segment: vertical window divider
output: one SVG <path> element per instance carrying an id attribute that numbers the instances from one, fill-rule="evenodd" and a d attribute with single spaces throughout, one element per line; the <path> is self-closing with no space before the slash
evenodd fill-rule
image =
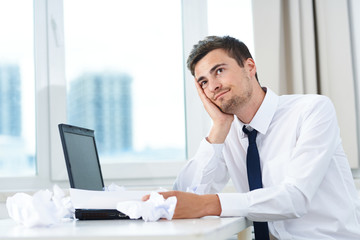
<path id="1" fill-rule="evenodd" d="M 49 107 L 49 128 L 48 128 L 50 135 L 49 147 L 50 151 L 50 172 L 51 180 L 56 181 L 67 180 L 67 175 L 65 163 L 63 156 L 61 144 L 58 129 L 58 123 L 66 123 L 66 90 L 65 67 L 64 31 L 63 0 L 47 0 L 47 28 L 48 50 L 48 89 L 49 97 L 48 101 Z"/>
<path id="2" fill-rule="evenodd" d="M 196 90 L 194 83 L 194 78 L 191 74 L 186 65 L 187 58 L 194 44 L 205 37 L 208 33 L 207 20 L 207 0 L 191 1 L 193 0 L 182 0 L 183 18 L 183 55 L 184 73 L 185 95 L 186 127 L 187 151 L 188 159 L 192 157 L 196 152 L 201 140 L 206 136 L 210 128 L 211 121 L 208 115 L 204 109 Z"/>

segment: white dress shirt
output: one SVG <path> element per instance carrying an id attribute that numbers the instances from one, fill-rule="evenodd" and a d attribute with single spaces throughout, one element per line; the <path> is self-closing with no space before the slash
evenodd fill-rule
<path id="1" fill-rule="evenodd" d="M 356 190 L 347 158 L 343 150 L 335 111 L 331 102 L 327 97 L 318 95 L 290 95 L 278 96 L 268 88 L 263 102 L 249 125 L 258 131 L 256 140 L 259 152 L 262 172 L 263 188 L 249 192 L 246 167 L 246 155 L 248 144 L 247 136 L 242 131 L 243 123 L 235 116 L 229 133 L 224 144 L 210 144 L 204 138 L 197 153 L 181 171 L 174 185 L 174 190 L 193 191 L 198 194 L 213 193 L 218 193 L 222 209 L 221 216 L 244 216 L 253 221 L 268 221 L 270 233 L 279 239 L 294 239 L 298 240 L 325 239 L 343 240 L 360 239 L 360 201 Z M 238 193 L 219 193 L 231 178 Z"/>

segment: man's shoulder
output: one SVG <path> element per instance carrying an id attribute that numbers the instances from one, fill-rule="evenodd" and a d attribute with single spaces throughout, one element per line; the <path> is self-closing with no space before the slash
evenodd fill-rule
<path id="1" fill-rule="evenodd" d="M 311 115 L 315 113 L 332 114 L 335 110 L 334 106 L 331 100 L 327 96 L 316 94 L 293 94 L 291 95 L 284 95 L 280 96 L 277 111 L 278 114 L 282 115 L 282 114 L 301 115 L 306 116 Z"/>
<path id="2" fill-rule="evenodd" d="M 331 101 L 328 97 L 324 95 L 314 94 L 290 94 L 288 95 L 281 95 L 279 98 L 279 104 L 285 106 L 292 106 L 294 107 L 296 105 L 301 106 L 316 106 L 317 104 L 326 103 L 324 104 L 331 103 Z"/>

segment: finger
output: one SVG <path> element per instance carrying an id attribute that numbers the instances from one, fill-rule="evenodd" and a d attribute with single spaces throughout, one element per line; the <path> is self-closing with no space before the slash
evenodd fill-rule
<path id="1" fill-rule="evenodd" d="M 205 106 L 208 105 L 213 105 L 213 103 L 207 96 L 202 88 L 199 83 L 195 80 L 195 85 L 199 96 L 201 100 Z"/>
<path id="2" fill-rule="evenodd" d="M 196 83 L 197 90 L 201 100 L 209 114 L 213 111 L 217 112 L 219 110 L 217 106 L 207 97 L 200 85 L 196 82 L 195 85 Z"/>
<path id="3" fill-rule="evenodd" d="M 167 192 L 160 192 L 158 193 L 164 197 L 164 199 L 170 198 L 168 197 L 175 196 L 176 195 L 175 191 L 169 191 Z"/>
<path id="4" fill-rule="evenodd" d="M 195 80 L 195 84 L 197 91 L 199 95 L 202 99 L 207 98 L 202 88 L 199 83 L 198 83 L 196 79 Z"/>
<path id="5" fill-rule="evenodd" d="M 141 200 L 144 201 L 145 201 L 149 200 L 150 196 L 151 195 L 147 195 L 143 196 Z"/>

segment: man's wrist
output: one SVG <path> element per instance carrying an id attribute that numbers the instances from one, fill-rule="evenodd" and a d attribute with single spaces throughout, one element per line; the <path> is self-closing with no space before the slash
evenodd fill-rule
<path id="1" fill-rule="evenodd" d="M 216 124 L 213 125 L 207 138 L 206 139 L 209 143 L 216 144 L 220 144 L 224 143 L 227 136 L 230 130 L 232 122 L 228 122 L 228 123 L 222 125 Z"/>
<path id="2" fill-rule="evenodd" d="M 221 206 L 219 198 L 217 194 L 205 194 L 207 195 L 203 195 L 204 199 L 204 203 L 203 201 L 205 211 L 204 216 L 220 216 L 222 209 L 221 211 Z"/>

